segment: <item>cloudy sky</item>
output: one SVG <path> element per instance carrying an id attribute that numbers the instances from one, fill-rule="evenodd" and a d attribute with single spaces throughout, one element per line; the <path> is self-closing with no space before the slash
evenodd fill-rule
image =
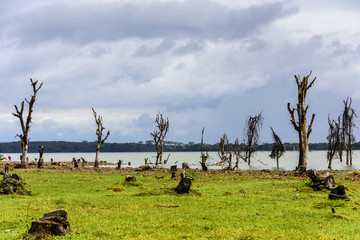
<path id="1" fill-rule="evenodd" d="M 149 132 L 155 130 L 154 118 L 159 111 L 169 118 L 170 124 L 169 141 L 200 142 L 201 130 L 205 126 L 205 142 L 214 143 L 226 132 L 231 142 L 238 137 L 242 139 L 245 122 L 248 116 L 263 112 L 264 122 L 260 142 L 271 142 L 270 125 L 274 128 L 284 142 L 297 142 L 297 135 L 290 122 L 290 117 L 286 107 L 287 102 L 296 103 L 297 91 L 294 75 L 307 75 L 312 70 L 312 77 L 317 77 L 316 84 L 308 91 L 307 102 L 310 106 L 309 113 L 317 113 L 310 142 L 324 142 L 328 131 L 327 116 L 336 117 L 342 109 L 344 99 L 351 95 L 353 99 L 353 107 L 360 112 L 360 1 L 320 0 L 316 1 L 284 0 L 127 0 L 46 0 L 15 0 L 0 2 L 0 79 L 2 93 L 0 97 L 0 141 L 18 141 L 15 136 L 21 132 L 18 119 L 13 116 L 14 104 L 19 105 L 25 97 L 30 98 L 31 93 L 30 78 L 44 82 L 36 101 L 30 136 L 31 140 L 95 141 L 95 125 L 91 105 L 104 119 L 104 126 L 111 129 L 110 142 L 134 142 L 150 140 Z"/>

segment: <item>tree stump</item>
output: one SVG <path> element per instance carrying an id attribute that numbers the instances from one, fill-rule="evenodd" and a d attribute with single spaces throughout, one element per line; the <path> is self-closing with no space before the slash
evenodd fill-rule
<path id="1" fill-rule="evenodd" d="M 56 210 L 58 211 L 51 212 L 44 215 L 38 221 L 32 222 L 31 228 L 29 229 L 28 233 L 28 237 L 32 239 L 39 239 L 44 238 L 50 236 L 64 236 L 69 233 L 71 232 L 71 230 L 67 212 L 63 210 Z"/>
<path id="2" fill-rule="evenodd" d="M 329 194 L 329 199 L 333 200 L 338 199 L 343 199 L 348 200 L 348 197 L 346 196 L 345 189 L 343 185 L 339 185 L 339 186 L 331 190 L 331 192 Z"/>
<path id="3" fill-rule="evenodd" d="M 43 156 L 44 150 L 44 146 L 39 146 L 39 155 L 38 168 L 44 168 L 44 163 Z"/>
<path id="4" fill-rule="evenodd" d="M 316 191 L 320 190 L 323 188 L 329 189 L 333 189 L 335 186 L 335 182 L 333 176 L 330 175 L 329 172 L 327 172 L 321 175 L 315 170 L 308 170 L 307 172 L 306 170 L 306 175 L 310 178 L 313 184 L 311 187 Z"/>
<path id="5" fill-rule="evenodd" d="M 178 185 L 174 190 L 178 193 L 180 194 L 185 193 L 189 193 L 189 192 L 191 185 L 191 179 L 186 177 L 185 174 L 185 172 L 182 172 L 181 175 L 181 179 Z"/>
<path id="6" fill-rule="evenodd" d="M 117 164 L 117 169 L 119 169 L 120 171 L 122 163 L 124 161 L 120 160 L 119 160 Z"/>
<path id="7" fill-rule="evenodd" d="M 177 170 L 177 165 L 172 165 L 170 168 L 171 173 L 172 172 L 176 172 Z"/>
<path id="8" fill-rule="evenodd" d="M 136 178 L 130 175 L 126 175 L 125 180 L 127 182 L 132 182 L 130 181 L 136 182 Z"/>
<path id="9" fill-rule="evenodd" d="M 29 191 L 26 191 L 24 185 L 26 184 L 22 181 L 21 177 L 16 174 L 14 174 L 10 175 L 9 170 L 9 165 L 6 165 L 3 172 L 0 172 L 3 176 L 3 179 L 0 184 L 0 194 L 10 194 L 17 193 L 17 192 L 21 194 L 23 193 L 27 193 Z"/>
<path id="10" fill-rule="evenodd" d="M 79 167 L 78 162 L 74 156 L 73 160 L 73 164 L 75 168 L 78 168 Z"/>

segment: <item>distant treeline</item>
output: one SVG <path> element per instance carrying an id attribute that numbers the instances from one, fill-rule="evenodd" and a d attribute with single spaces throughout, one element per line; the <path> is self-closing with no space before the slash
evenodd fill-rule
<path id="1" fill-rule="evenodd" d="M 51 141 L 34 141 L 29 143 L 29 153 L 38 153 L 38 146 L 45 146 L 45 152 L 95 152 L 97 143 L 85 141 L 79 142 Z M 151 152 L 155 151 L 155 147 L 152 141 L 145 141 L 147 142 L 129 143 L 104 143 L 100 150 L 103 152 Z M 190 143 L 183 143 L 168 141 L 164 142 L 164 151 L 170 152 L 191 151 L 201 151 L 201 147 L 200 143 L 188 142 Z M 21 145 L 19 141 L 17 142 L 10 142 L 0 143 L 0 153 L 21 153 Z M 327 150 L 327 143 L 310 143 L 309 146 L 310 150 Z M 285 151 L 294 151 L 298 150 L 298 143 L 284 143 Z M 265 144 L 258 145 L 256 149 L 259 151 L 271 151 L 273 145 L 269 143 L 263 143 Z M 218 144 L 204 144 L 204 151 L 217 151 L 218 147 Z M 355 144 L 354 150 L 360 150 L 360 142 Z"/>

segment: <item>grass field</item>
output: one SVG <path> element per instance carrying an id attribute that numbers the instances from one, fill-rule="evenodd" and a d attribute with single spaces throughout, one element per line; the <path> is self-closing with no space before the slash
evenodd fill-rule
<path id="1" fill-rule="evenodd" d="M 32 222 L 39 219 L 45 213 L 61 209 L 67 211 L 73 233 L 66 237 L 57 237 L 53 239 L 260 239 L 360 239 L 360 181 L 353 181 L 344 179 L 350 172 L 334 173 L 335 181 L 345 186 L 350 201 L 338 200 L 328 200 L 328 190 L 315 192 L 309 187 L 306 177 L 297 176 L 292 172 L 244 171 L 211 171 L 205 174 L 199 170 L 187 171 L 194 179 L 190 194 L 178 195 L 171 189 L 177 186 L 180 178 L 172 179 L 168 170 L 143 171 L 106 169 L 98 171 L 91 169 L 47 169 L 41 170 L 33 169 L 15 170 L 10 173 L 17 173 L 25 180 L 27 189 L 33 193 L 29 196 L 19 195 L 0 195 L 1 212 L 0 221 L 0 239 L 20 239 L 25 236 Z M 125 183 L 124 178 L 128 173 L 138 178 L 136 183 Z M 333 207 L 336 213 L 331 213 Z"/>

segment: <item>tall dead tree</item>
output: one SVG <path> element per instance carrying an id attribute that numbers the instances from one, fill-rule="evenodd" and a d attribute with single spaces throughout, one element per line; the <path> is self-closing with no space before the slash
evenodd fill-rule
<path id="1" fill-rule="evenodd" d="M 226 132 L 224 134 L 220 139 L 218 153 L 218 155 L 220 159 L 220 163 L 222 164 L 227 163 L 228 165 L 228 167 L 226 168 L 231 169 L 232 167 L 232 155 L 228 139 Z"/>
<path id="2" fill-rule="evenodd" d="M 332 120 L 331 121 L 329 116 L 328 115 L 329 132 L 327 137 L 328 143 L 327 157 L 328 163 L 328 168 L 331 169 L 332 167 L 332 161 L 338 151 L 339 148 L 341 143 L 341 119 L 339 115 L 338 120 L 339 121 Z"/>
<path id="3" fill-rule="evenodd" d="M 152 136 L 155 143 L 156 150 L 157 154 L 156 157 L 156 161 L 155 165 L 162 164 L 163 146 L 164 140 L 169 128 L 169 122 L 168 118 L 164 119 L 161 113 L 158 113 L 156 117 L 155 122 L 157 125 L 155 131 L 149 134 Z"/>
<path id="4" fill-rule="evenodd" d="M 276 159 L 277 165 L 277 170 L 279 170 L 279 158 L 283 155 L 285 151 L 284 147 L 280 138 L 275 132 L 272 127 L 270 127 L 272 132 L 272 136 L 274 141 L 272 149 L 270 156 L 271 158 Z"/>
<path id="5" fill-rule="evenodd" d="M 307 125 L 307 111 L 309 106 L 305 104 L 306 95 L 308 90 L 315 84 L 316 77 L 309 83 L 309 78 L 312 72 L 310 72 L 309 75 L 305 76 L 301 79 L 299 75 L 298 76 L 294 75 L 298 88 L 298 100 L 297 107 L 292 109 L 289 102 L 287 105 L 288 110 L 291 116 L 291 122 L 294 128 L 298 132 L 299 140 L 299 160 L 298 165 L 296 169 L 299 171 L 305 171 L 307 167 L 307 162 L 309 147 L 308 148 L 309 142 L 309 138 L 312 130 L 312 126 L 315 118 L 315 114 L 313 114 L 309 125 Z M 297 114 L 297 122 L 295 119 L 295 110 Z"/>
<path id="6" fill-rule="evenodd" d="M 256 151 L 256 145 L 257 145 L 260 138 L 260 132 L 262 128 L 263 121 L 262 112 L 254 116 L 249 116 L 244 129 L 244 136 L 245 150 L 245 154 L 243 158 L 250 166 L 251 158 L 252 154 Z"/>
<path id="7" fill-rule="evenodd" d="M 354 147 L 355 139 L 355 137 L 353 133 L 353 128 L 357 126 L 355 125 L 354 121 L 354 118 L 357 118 L 355 111 L 351 106 L 352 102 L 352 98 L 348 97 L 344 102 L 344 110 L 342 115 L 343 129 L 342 140 L 346 153 L 346 164 L 348 165 L 352 165 L 352 155 Z"/>
<path id="8" fill-rule="evenodd" d="M 234 169 L 238 169 L 239 167 L 239 161 L 241 157 L 241 153 L 242 155 L 240 144 L 238 138 L 236 138 L 234 145 L 233 153 L 234 153 L 236 160 L 235 164 Z"/>
<path id="9" fill-rule="evenodd" d="M 12 114 L 19 119 L 22 131 L 22 134 L 18 135 L 21 141 L 22 154 L 21 161 L 21 166 L 22 168 L 26 168 L 26 161 L 28 149 L 30 125 L 32 120 L 32 115 L 34 104 L 36 100 L 36 97 L 37 93 L 44 83 L 42 81 L 38 86 L 38 81 L 33 81 L 31 77 L 30 80 L 32 86 L 33 94 L 29 102 L 25 97 L 25 100 L 28 105 L 28 113 L 25 120 L 23 115 L 24 111 L 24 102 L 23 100 L 20 107 L 20 111 L 16 104 L 15 106 L 14 104 L 15 110 L 16 112 Z"/>
<path id="10" fill-rule="evenodd" d="M 206 166 L 206 162 L 209 156 L 207 150 L 205 155 L 205 152 L 204 154 L 203 140 L 204 132 L 205 128 L 202 129 L 201 145 L 201 160 L 200 165 L 201 163 L 202 169 L 203 171 L 207 171 L 208 169 L 207 164 Z"/>
<path id="11" fill-rule="evenodd" d="M 99 158 L 100 150 L 101 146 L 109 136 L 110 135 L 110 131 L 109 128 L 104 138 L 103 131 L 105 129 L 103 126 L 103 119 L 101 115 L 97 115 L 97 114 L 93 107 L 92 108 L 93 113 L 97 127 L 96 133 L 97 137 L 97 146 L 96 151 L 95 162 L 94 167 L 97 168 L 99 167 Z"/>

